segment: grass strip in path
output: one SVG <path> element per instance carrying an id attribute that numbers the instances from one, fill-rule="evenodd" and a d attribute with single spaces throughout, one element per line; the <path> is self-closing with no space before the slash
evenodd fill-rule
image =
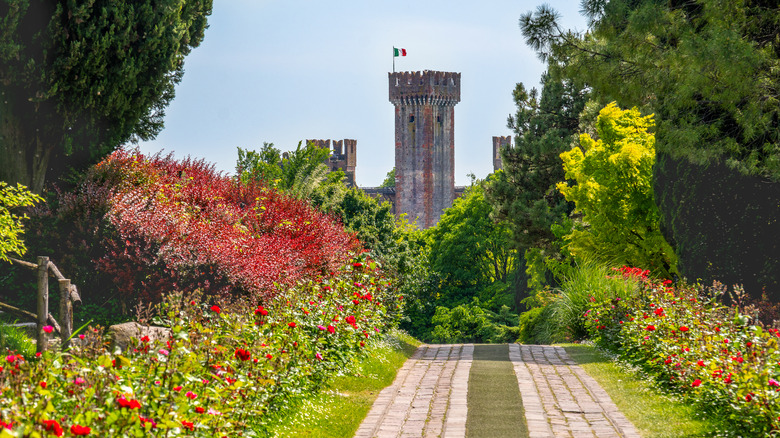
<path id="1" fill-rule="evenodd" d="M 512 364 L 509 359 L 509 350 L 508 345 L 497 345 L 475 345 L 471 369 L 469 377 L 468 396 L 468 409 L 466 429 L 466 437 L 471 438 L 522 438 L 529 437 L 517 379 Z"/>
<path id="2" fill-rule="evenodd" d="M 662 393 L 637 373 L 632 372 L 619 366 L 593 346 L 584 344 L 562 344 L 569 356 L 603 387 L 618 408 L 638 430 L 643 438 L 698 438 L 716 436 L 717 419 L 704 417 L 694 406 Z"/>

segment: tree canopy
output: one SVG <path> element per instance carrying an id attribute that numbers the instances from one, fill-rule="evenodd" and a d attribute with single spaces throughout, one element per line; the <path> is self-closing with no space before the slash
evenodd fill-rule
<path id="1" fill-rule="evenodd" d="M 10 0 L 0 3 L 0 142 L 0 180 L 27 185 L 33 192 L 41 192 L 47 178 L 57 178 L 72 169 L 86 169 L 125 142 L 153 138 L 162 129 L 164 110 L 174 96 L 174 86 L 182 79 L 185 56 L 202 42 L 212 6 L 212 0 L 144 0 L 129 2 L 98 0 L 82 2 L 56 2 Z"/>
<path id="2" fill-rule="evenodd" d="M 512 94 L 518 111 L 508 117 L 508 127 L 515 132 L 514 147 L 501 150 L 503 170 L 495 174 L 486 187 L 487 198 L 494 207 L 494 214 L 497 219 L 506 221 L 511 227 L 516 247 L 522 252 L 531 247 L 549 248 L 555 238 L 550 229 L 553 223 L 568 215 L 572 207 L 555 188 L 555 184 L 564 179 L 564 172 L 560 161 L 559 154 L 570 149 L 575 142 L 579 131 L 579 117 L 584 108 L 587 97 L 586 91 L 574 82 L 556 79 L 547 74 L 543 74 L 541 94 L 535 87 L 528 91 L 522 83 L 518 83 Z"/>
<path id="3" fill-rule="evenodd" d="M 705 0 L 661 2 L 653 0 L 584 0 L 582 9 L 589 20 L 589 30 L 579 33 L 561 29 L 558 13 L 546 5 L 521 16 L 520 25 L 526 40 L 549 65 L 552 76 L 584 83 L 601 106 L 615 100 L 621 107 L 636 107 L 644 113 L 656 115 L 656 163 L 653 169 L 655 200 L 661 212 L 661 230 L 677 254 L 679 272 L 691 280 L 718 280 L 730 285 L 742 283 L 754 298 L 780 299 L 780 244 L 766 236 L 778 233 L 780 178 L 780 62 L 780 16 L 776 2 L 728 0 Z"/>
<path id="4" fill-rule="evenodd" d="M 511 232 L 507 224 L 494 222 L 490 217 L 492 206 L 485 200 L 482 181 L 472 185 L 463 196 L 455 200 L 452 207 L 445 210 L 436 226 L 427 230 L 430 243 L 430 257 L 431 269 L 442 277 L 441 287 L 444 300 L 450 303 L 461 303 L 484 291 L 505 293 L 517 263 L 517 252 L 511 243 Z M 484 302 L 490 301 L 495 296 L 482 296 Z M 505 304 L 513 304 L 510 297 Z"/>
<path id="5" fill-rule="evenodd" d="M 596 125 L 598 141 L 586 133 L 580 136 L 581 148 L 577 147 L 561 154 L 566 175 L 574 183 L 560 182 L 557 186 L 566 199 L 575 203 L 576 211 L 583 212 L 582 225 L 575 228 L 566 238 L 573 253 L 583 256 L 595 257 L 613 265 L 638 266 L 651 269 L 656 274 L 668 277 L 674 269 L 675 259 L 673 251 L 660 232 L 659 213 L 654 201 L 652 185 L 652 168 L 655 161 L 655 138 L 649 130 L 654 126 L 653 115 L 642 116 L 637 109 L 622 110 L 613 103 L 601 110 Z"/>
<path id="6" fill-rule="evenodd" d="M 655 113 L 657 122 L 657 151 L 701 164 L 717 159 L 745 173 L 780 180 L 780 98 L 780 74 L 780 15 L 774 2 L 723 0 L 701 0 L 686 2 L 659 2 L 652 0 L 584 0 L 582 9 L 590 21 L 590 31 L 578 34 L 559 28 L 557 12 L 546 6 L 523 15 L 520 21 L 526 40 L 543 58 L 551 60 L 554 74 L 576 79 L 590 86 L 603 105 L 613 100 L 623 107 L 638 106 L 644 113 Z"/>

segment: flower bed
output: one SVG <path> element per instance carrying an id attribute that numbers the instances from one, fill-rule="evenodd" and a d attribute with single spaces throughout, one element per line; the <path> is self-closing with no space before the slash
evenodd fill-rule
<path id="1" fill-rule="evenodd" d="M 649 280 L 646 271 L 623 267 L 622 273 L 626 280 L 640 282 L 640 293 L 633 298 L 597 303 L 586 314 L 586 324 L 593 340 L 616 352 L 625 360 L 640 366 L 660 382 L 682 393 L 689 399 L 723 418 L 735 427 L 727 433 L 743 436 L 768 436 L 780 430 L 780 350 L 777 345 L 780 334 L 777 329 L 766 329 L 751 323 L 752 319 L 734 307 L 723 306 L 717 299 L 724 290 L 716 286 L 707 293 L 700 288 L 688 286 L 672 287 L 669 281 L 660 282 Z"/>
<path id="2" fill-rule="evenodd" d="M 158 343 L 144 337 L 123 353 L 106 351 L 99 333 L 92 330 L 80 335 L 85 344 L 66 353 L 48 352 L 36 359 L 8 353 L 0 370 L 0 437 L 23 436 L 261 436 L 268 414 L 282 412 L 294 400 L 306 392 L 318 389 L 329 377 L 351 363 L 370 339 L 396 323 L 400 297 L 395 296 L 387 282 L 375 273 L 371 262 L 356 262 L 322 279 L 282 291 L 272 300 L 260 305 L 241 299 L 231 302 L 208 302 L 200 295 L 170 294 L 159 307 L 158 318 L 173 330 L 169 340 Z"/>

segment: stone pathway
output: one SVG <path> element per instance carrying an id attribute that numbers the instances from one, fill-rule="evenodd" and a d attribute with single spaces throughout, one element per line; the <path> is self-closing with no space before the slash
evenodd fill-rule
<path id="1" fill-rule="evenodd" d="M 399 371 L 394 383 L 383 390 L 357 432 L 354 438 L 418 438 L 423 437 L 466 438 L 468 383 L 474 348 L 473 344 L 453 345 L 422 345 Z M 510 344 L 508 360 L 512 361 L 521 394 L 530 438 L 584 437 L 609 438 L 636 438 L 640 436 L 634 427 L 618 410 L 605 391 L 570 358 L 562 347 Z"/>

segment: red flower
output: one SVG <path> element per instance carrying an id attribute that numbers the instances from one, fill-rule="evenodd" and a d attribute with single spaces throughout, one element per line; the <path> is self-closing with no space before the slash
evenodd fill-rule
<path id="1" fill-rule="evenodd" d="M 122 398 L 117 399 L 117 403 L 123 408 L 133 409 L 137 409 L 141 408 L 141 405 L 139 401 L 135 399 L 128 400 L 124 397 L 120 397 Z"/>
<path id="2" fill-rule="evenodd" d="M 659 316 L 663 316 L 663 308 L 659 307 L 654 311 L 655 315 Z"/>
<path id="3" fill-rule="evenodd" d="M 199 406 L 195 408 L 195 412 L 201 414 L 205 412 L 205 409 L 202 407 Z"/>
<path id="4" fill-rule="evenodd" d="M 292 322 L 288 323 L 288 326 L 292 328 L 295 328 L 296 327 L 296 323 L 295 322 Z"/>
<path id="5" fill-rule="evenodd" d="M 335 332 L 335 327 L 331 325 L 328 325 L 327 327 L 327 331 L 332 334 L 336 333 Z"/>
<path id="6" fill-rule="evenodd" d="M 189 422 L 185 420 L 182 420 L 181 422 L 185 429 L 189 429 L 190 431 L 194 431 L 194 424 L 193 422 Z"/>
<path id="7" fill-rule="evenodd" d="M 699 360 L 697 363 L 698 366 L 705 366 L 705 364 L 703 360 Z"/>
<path id="8" fill-rule="evenodd" d="M 265 357 L 270 360 L 271 359 L 273 358 L 273 355 L 269 354 L 265 354 L 267 355 Z"/>
<path id="9" fill-rule="evenodd" d="M 173 390 L 179 392 L 177 391 L 181 391 L 182 387 L 183 386 L 177 386 L 173 388 Z"/>
<path id="10" fill-rule="evenodd" d="M 701 385 L 702 381 L 700 379 L 696 379 L 692 382 L 691 386 L 693 387 L 697 387 Z"/>
<path id="11" fill-rule="evenodd" d="M 689 331 L 689 328 L 686 326 L 680 326 L 679 329 L 679 331 L 684 332 Z"/>
<path id="12" fill-rule="evenodd" d="M 145 343 L 149 343 L 150 341 L 150 340 L 149 336 L 143 336 L 140 340 Z"/>
<path id="13" fill-rule="evenodd" d="M 354 327 L 356 324 L 356 320 L 355 316 L 351 315 L 345 318 L 345 322 L 346 322 Z"/>
<path id="14" fill-rule="evenodd" d="M 212 305 L 210 309 L 214 312 L 218 314 L 222 313 L 221 312 L 221 308 L 219 306 L 215 305 Z"/>
<path id="15" fill-rule="evenodd" d="M 47 387 L 47 383 L 45 381 L 41 381 L 39 385 L 40 385 L 42 389 L 43 388 L 45 389 Z"/>
<path id="16" fill-rule="evenodd" d="M 645 330 L 649 331 L 653 331 L 657 328 L 653 325 L 648 325 L 645 329 Z"/>
<path id="17" fill-rule="evenodd" d="M 265 307 L 261 306 L 257 306 L 259 307 L 253 312 L 257 315 L 267 316 L 268 315 L 268 311 L 263 308 Z"/>
<path id="18" fill-rule="evenodd" d="M 234 356 L 242 361 L 246 361 L 250 359 L 252 354 L 248 351 L 243 349 L 236 349 Z"/>
<path id="19" fill-rule="evenodd" d="M 43 420 L 44 427 L 46 431 L 51 432 L 57 437 L 61 437 L 64 433 L 64 431 L 56 420 Z"/>
<path id="20" fill-rule="evenodd" d="M 91 428 L 86 426 L 82 426 L 77 424 L 75 424 L 71 426 L 70 430 L 72 434 L 81 436 L 85 436 L 90 434 L 91 432 Z"/>

